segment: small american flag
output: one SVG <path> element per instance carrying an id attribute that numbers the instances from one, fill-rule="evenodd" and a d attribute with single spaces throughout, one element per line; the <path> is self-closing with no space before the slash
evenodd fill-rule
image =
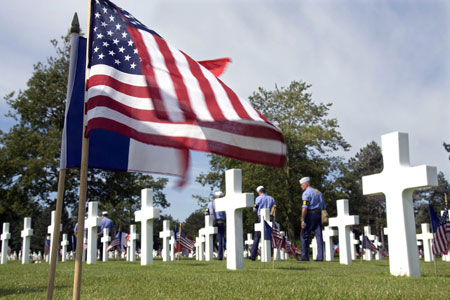
<path id="1" fill-rule="evenodd" d="M 272 233 L 272 247 L 278 249 L 282 249 L 283 239 L 280 232 L 277 228 L 273 228 Z"/>
<path id="2" fill-rule="evenodd" d="M 432 247 L 433 253 L 434 255 L 441 254 L 447 254 L 449 250 L 450 246 L 450 222 L 448 218 L 448 205 L 445 207 L 444 212 L 441 218 L 439 219 L 433 209 L 431 205 L 429 205 L 432 222 L 433 234 L 434 235 Z"/>
<path id="3" fill-rule="evenodd" d="M 181 230 L 178 234 L 178 240 L 181 246 L 182 250 L 186 249 L 189 251 L 193 251 L 195 247 L 195 243 L 189 238 L 185 232 L 181 229 Z"/>
<path id="4" fill-rule="evenodd" d="M 363 239 L 362 246 L 363 249 L 368 249 L 375 253 L 379 251 L 378 250 L 376 246 L 371 242 L 367 236 L 363 235 Z"/>
<path id="5" fill-rule="evenodd" d="M 279 167 L 283 167 L 286 156 L 286 147 L 281 131 L 253 108 L 248 100 L 239 97 L 219 79 L 207 69 L 184 53 L 171 46 L 158 34 L 144 25 L 125 10 L 106 0 L 92 1 L 91 26 L 89 46 L 89 70 L 87 75 L 86 132 L 87 137 L 91 130 L 100 129 L 114 131 L 143 143 L 179 149 L 185 151 L 181 163 L 187 167 L 189 150 L 204 151 L 255 163 Z"/>

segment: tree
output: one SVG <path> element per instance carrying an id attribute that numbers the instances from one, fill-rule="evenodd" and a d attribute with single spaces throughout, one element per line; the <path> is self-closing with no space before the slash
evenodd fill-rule
<path id="1" fill-rule="evenodd" d="M 189 215 L 189 216 L 185 221 L 183 225 L 183 229 L 189 237 L 194 238 L 199 235 L 198 234 L 199 229 L 204 227 L 205 225 L 205 214 L 203 209 L 198 209 Z"/>
<path id="2" fill-rule="evenodd" d="M 362 190 L 362 177 L 365 176 L 380 173 L 383 168 L 383 159 L 381 149 L 377 143 L 372 141 L 359 151 L 356 155 L 340 166 L 340 176 L 336 179 L 335 188 L 341 193 L 340 197 L 349 200 L 350 214 L 359 215 L 360 225 L 355 227 L 362 231 L 364 226 L 371 225 L 384 243 L 383 229 L 386 225 L 386 219 L 385 210 L 386 208 L 384 195 L 364 196 Z"/>
<path id="3" fill-rule="evenodd" d="M 31 216 L 35 233 L 30 247 L 42 250 L 47 228 L 39 228 L 50 223 L 49 211 L 54 208 L 58 182 L 61 135 L 64 123 L 66 88 L 70 51 L 69 34 L 59 44 L 56 40 L 52 41 L 57 55 L 49 58 L 46 63 L 37 63 L 24 91 L 12 92 L 4 97 L 11 109 L 7 116 L 13 118 L 17 123 L 7 132 L 0 132 L 0 223 L 10 222 L 13 230 L 20 230 L 23 226 L 23 218 Z M 99 201 L 102 209 L 112 210 L 111 216 L 116 217 L 116 223 L 130 224 L 142 187 L 153 188 L 157 205 L 164 207 L 169 206 L 162 191 L 168 180 L 164 178 L 155 179 L 151 176 L 134 173 L 117 173 L 90 169 L 89 174 L 89 183 L 88 200 Z M 63 230 L 68 233 L 72 230 L 77 212 L 77 206 L 79 179 L 79 170 L 72 169 L 67 171 L 64 196 Z M 14 233 L 11 243 L 12 249 L 20 249 L 20 235 Z"/>
<path id="4" fill-rule="evenodd" d="M 196 180 L 203 185 L 209 185 L 212 191 L 217 188 L 224 190 L 224 173 L 226 169 L 237 168 L 242 169 L 243 185 L 243 192 L 254 191 L 257 186 L 264 185 L 267 192 L 275 198 L 277 203 L 277 222 L 281 223 L 282 228 L 286 229 L 291 240 L 298 236 L 300 232 L 300 201 L 302 192 L 298 180 L 304 176 L 310 176 L 314 187 L 320 189 L 323 193 L 331 212 L 335 210 L 334 198 L 335 192 L 331 190 L 332 176 L 337 167 L 340 158 L 330 154 L 339 149 L 348 150 L 349 146 L 338 131 L 338 124 L 336 119 L 328 118 L 328 114 L 331 104 L 314 103 L 308 90 L 310 86 L 303 82 L 294 81 L 287 87 L 283 87 L 270 91 L 260 88 L 249 99 L 253 106 L 278 127 L 282 130 L 287 148 L 287 157 L 285 167 L 277 168 L 249 163 L 215 155 L 209 155 L 210 172 L 200 174 Z M 257 217 L 248 208 L 244 212 L 244 232 L 253 232 L 253 225 Z M 200 204 L 205 203 L 210 200 L 198 197 Z"/>

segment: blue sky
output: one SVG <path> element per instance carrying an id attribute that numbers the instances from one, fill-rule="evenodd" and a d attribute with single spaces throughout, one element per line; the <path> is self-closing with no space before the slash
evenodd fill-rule
<path id="1" fill-rule="evenodd" d="M 121 1 L 115 2 L 130 12 L 142 22 L 159 33 L 172 44 L 198 60 L 230 56 L 233 62 L 221 78 L 241 96 L 246 97 L 258 88 L 273 89 L 275 85 L 286 86 L 293 80 L 302 80 L 312 85 L 311 91 L 316 102 L 334 103 L 329 114 L 339 120 L 341 134 L 353 146 L 349 152 L 339 154 L 349 158 L 373 139 L 380 143 L 382 134 L 396 131 L 409 132 L 411 165 L 427 164 L 436 166 L 450 178 L 450 164 L 442 146 L 443 141 L 450 142 L 450 59 L 450 39 L 449 30 L 450 9 L 448 1 L 188 1 Z M 4 3 L 0 12 L 0 58 L 0 95 L 26 88 L 26 80 L 31 76 L 34 64 L 55 53 L 49 41 L 67 33 L 74 11 L 78 12 L 82 28 L 86 30 L 87 1 L 69 1 L 43 0 L 39 1 L 9 1 Z M 192 153 L 191 183 L 183 190 L 173 189 L 174 179 L 165 191 L 172 206 L 163 212 L 182 220 L 197 208 L 196 200 L 192 199 L 191 194 L 209 195 L 209 190 L 193 182 L 198 173 L 209 170 L 205 154 Z M 8 108 L 4 100 L 0 100 L 0 130 L 7 130 L 14 123 L 3 116 Z"/>

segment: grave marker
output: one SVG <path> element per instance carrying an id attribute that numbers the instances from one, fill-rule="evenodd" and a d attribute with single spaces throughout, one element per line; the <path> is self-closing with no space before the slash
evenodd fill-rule
<path id="1" fill-rule="evenodd" d="M 24 228 L 21 232 L 21 237 L 23 238 L 22 247 L 22 264 L 26 264 L 29 263 L 30 251 L 30 241 L 31 237 L 33 234 L 33 229 L 31 229 L 31 219 L 30 217 L 26 217 L 25 219 L 24 217 Z"/>

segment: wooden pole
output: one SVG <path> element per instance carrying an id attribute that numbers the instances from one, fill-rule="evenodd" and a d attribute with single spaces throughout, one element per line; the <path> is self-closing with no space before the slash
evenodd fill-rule
<path id="1" fill-rule="evenodd" d="M 56 263 L 58 258 L 57 253 L 59 242 L 60 228 L 65 185 L 66 170 L 61 168 L 59 172 L 57 197 L 56 206 L 55 225 L 53 229 L 53 238 L 51 242 L 53 246 L 52 251 L 50 255 L 50 267 L 48 280 L 47 295 L 47 300 L 51 300 L 53 298 L 54 284 L 55 275 L 56 269 Z M 71 25 L 71 32 L 72 38 L 80 33 L 80 28 L 77 13 L 75 13 Z M 76 54 L 73 48 L 73 44 L 72 42 L 71 57 Z M 67 99 L 70 99 L 70 90 L 68 87 L 67 92 Z M 76 67 L 71 65 L 69 68 L 69 74 L 71 73 L 72 69 Z M 69 86 L 71 84 L 69 81 Z M 70 75 L 69 76 L 69 80 L 70 80 Z"/>
<path id="2" fill-rule="evenodd" d="M 87 183 L 89 148 L 89 138 L 85 136 L 86 127 L 85 125 L 85 121 L 83 118 L 83 127 L 82 150 L 80 173 L 79 203 L 78 208 L 77 248 L 75 262 L 73 294 L 73 300 L 80 300 L 82 267 L 82 255 L 84 250 L 83 243 L 84 226 L 86 206 Z M 89 0 L 88 3 L 87 44 L 86 53 L 86 75 L 88 74 L 87 70 L 88 66 L 89 56 L 90 32 L 91 14 L 91 0 Z M 85 116 L 84 111 L 82 116 Z M 86 85 L 86 79 L 85 81 L 85 87 Z"/>
<path id="3" fill-rule="evenodd" d="M 51 300 L 53 296 L 54 284 L 55 275 L 56 269 L 56 263 L 58 258 L 57 254 L 59 243 L 60 228 L 62 211 L 63 199 L 64 193 L 65 179 L 66 169 L 60 169 L 59 176 L 57 196 L 56 209 L 55 222 L 53 230 L 53 238 L 51 242 L 53 246 L 51 247 L 52 249 L 50 256 L 50 267 L 48 280 L 47 295 L 47 300 Z"/>

